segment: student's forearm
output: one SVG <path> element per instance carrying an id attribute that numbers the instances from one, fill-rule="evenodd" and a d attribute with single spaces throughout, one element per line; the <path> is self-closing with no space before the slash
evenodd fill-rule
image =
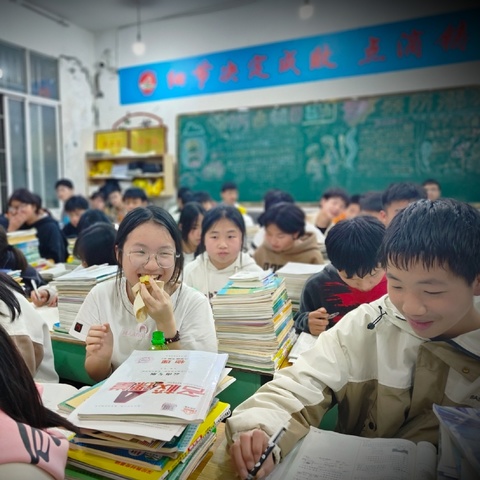
<path id="1" fill-rule="evenodd" d="M 308 311 L 300 312 L 300 311 L 295 314 L 294 321 L 295 326 L 296 330 L 299 330 L 305 332 L 310 333 L 308 323 L 308 316 L 309 312 Z"/>
<path id="2" fill-rule="evenodd" d="M 91 378 L 97 382 L 99 382 L 107 378 L 113 371 L 113 367 L 110 361 L 105 361 L 93 355 L 87 355 L 85 362 L 85 369 L 87 373 Z"/>
<path id="3" fill-rule="evenodd" d="M 37 367 L 35 356 L 35 351 L 33 343 L 30 337 L 26 335 L 14 335 L 11 337 L 20 353 L 33 377 L 36 373 Z"/>

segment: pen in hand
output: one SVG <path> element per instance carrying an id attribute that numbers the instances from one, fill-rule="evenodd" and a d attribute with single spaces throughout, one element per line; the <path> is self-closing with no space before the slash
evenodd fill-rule
<path id="1" fill-rule="evenodd" d="M 283 434 L 286 430 L 286 426 L 283 426 L 269 438 L 267 446 L 265 450 L 262 454 L 257 462 L 254 466 L 248 473 L 246 480 L 253 480 L 261 468 L 263 464 L 275 447 Z"/>
<path id="2" fill-rule="evenodd" d="M 327 320 L 330 320 L 334 318 L 340 314 L 340 312 L 337 312 L 330 314 L 327 316 Z"/>
<path id="3" fill-rule="evenodd" d="M 36 281 L 33 279 L 31 279 L 31 284 L 36 294 L 38 299 L 40 300 L 40 296 L 37 285 Z"/>

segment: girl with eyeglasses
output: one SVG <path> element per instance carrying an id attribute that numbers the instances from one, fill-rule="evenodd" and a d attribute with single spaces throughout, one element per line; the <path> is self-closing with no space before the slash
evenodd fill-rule
<path id="1" fill-rule="evenodd" d="M 117 278 L 100 283 L 91 290 L 81 307 L 72 328 L 77 331 L 87 329 L 85 368 L 90 377 L 97 381 L 103 380 L 128 357 L 133 350 L 147 350 L 150 346 L 153 332 L 157 330 L 163 331 L 170 349 L 199 350 L 217 352 L 217 343 L 212 312 L 208 301 L 201 293 L 179 281 L 183 266 L 183 257 L 180 231 L 169 213 L 158 206 L 138 207 L 129 212 L 120 224 L 115 241 L 115 251 L 119 267 Z M 149 287 L 141 283 L 140 292 L 148 312 L 147 320 L 140 324 L 135 317 L 133 306 L 135 295 L 132 289 L 143 275 L 150 275 Z M 157 286 L 154 280 L 164 281 L 164 289 Z"/>

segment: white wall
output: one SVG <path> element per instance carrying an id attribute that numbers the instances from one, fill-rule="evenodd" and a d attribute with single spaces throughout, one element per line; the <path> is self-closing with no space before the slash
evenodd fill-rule
<path id="1" fill-rule="evenodd" d="M 103 61 L 116 68 L 175 59 L 207 53 L 380 24 L 473 7 L 478 2 L 470 0 L 403 1 L 367 0 L 313 0 L 315 12 L 311 19 L 302 22 L 297 15 L 301 0 L 262 0 L 222 12 L 164 21 L 142 25 L 142 35 L 148 48 L 144 57 L 134 57 L 130 48 L 136 34 L 135 27 L 94 35 L 82 29 L 72 26 L 65 28 L 7 0 L 0 0 L 0 38 L 49 55 L 75 57 L 60 60 L 63 131 L 63 149 L 65 160 L 65 174 L 74 180 L 80 192 L 85 188 L 84 152 L 93 148 L 93 132 L 97 129 L 110 129 L 113 123 L 128 112 L 148 111 L 161 116 L 169 129 L 168 141 L 170 153 L 176 153 L 176 119 L 179 114 L 249 106 L 267 105 L 447 87 L 480 84 L 480 62 L 476 62 L 382 74 L 243 91 L 232 93 L 205 95 L 125 106 L 119 106 L 118 77 L 109 69 L 99 70 L 99 86 L 104 98 L 94 99 L 92 88 L 96 62 Z M 98 118 L 93 114 L 95 108 L 98 112 Z"/>
<path id="2" fill-rule="evenodd" d="M 0 0 L 0 39 L 25 48 L 47 55 L 59 58 L 60 74 L 60 92 L 62 103 L 61 115 L 62 127 L 62 136 L 61 140 L 64 169 L 60 174 L 73 179 L 79 192 L 85 191 L 84 152 L 91 148 L 94 129 L 94 100 L 91 87 L 95 57 L 94 37 L 92 33 L 73 25 L 65 27 L 7 0 Z"/>

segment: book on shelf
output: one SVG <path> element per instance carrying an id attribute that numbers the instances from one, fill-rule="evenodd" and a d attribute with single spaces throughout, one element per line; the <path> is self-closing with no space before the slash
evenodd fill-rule
<path id="1" fill-rule="evenodd" d="M 434 404 L 433 410 L 439 421 L 440 425 L 439 459 L 438 464 L 438 478 L 446 478 L 466 480 L 477 480 L 480 476 L 480 409 L 465 407 L 441 406 Z"/>
<path id="2" fill-rule="evenodd" d="M 135 350 L 112 374 L 101 386 L 98 391 L 79 406 L 75 411 L 79 420 L 130 420 L 150 422 L 177 423 L 201 423 L 205 418 L 225 366 L 227 355 L 208 352 L 179 350 L 141 351 Z"/>
<path id="3" fill-rule="evenodd" d="M 385 438 L 367 438 L 333 432 L 310 427 L 310 431 L 284 459 L 266 479 L 271 480 L 295 479 L 312 480 L 322 478 L 360 480 L 435 480 L 437 455 L 436 448 L 433 444 L 423 441 L 416 443 L 407 439 Z"/>

